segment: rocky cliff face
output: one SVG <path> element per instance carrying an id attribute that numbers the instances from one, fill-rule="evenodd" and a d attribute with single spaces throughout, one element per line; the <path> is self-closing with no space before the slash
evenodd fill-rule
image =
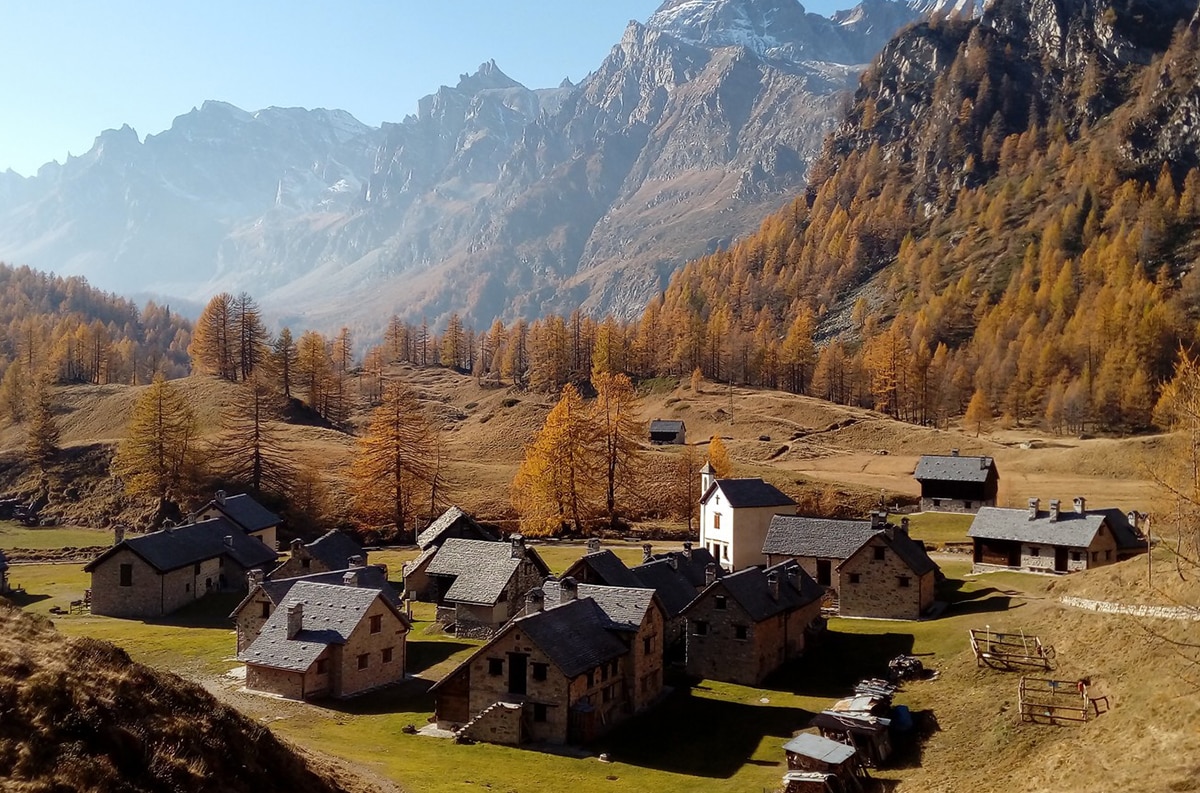
<path id="1" fill-rule="evenodd" d="M 580 85 L 530 91 L 490 64 L 421 100 L 416 116 L 372 130 L 342 112 L 271 108 L 251 114 L 214 101 L 176 120 L 171 129 L 140 141 L 129 128 L 103 133 L 89 153 L 26 178 L 0 175 L 0 258 L 86 276 L 107 289 L 170 292 L 193 298 L 221 289 L 247 289 L 286 320 L 321 326 L 349 323 L 370 334 L 393 312 L 412 318 L 460 311 L 474 323 L 583 305 L 593 310 L 637 311 L 680 263 L 756 226 L 760 218 L 799 190 L 861 69 L 890 35 L 925 11 L 971 13 L 959 0 L 867 0 L 856 10 L 830 19 L 807 13 L 795 0 L 669 0 L 644 24 L 633 23 L 599 68 Z"/>

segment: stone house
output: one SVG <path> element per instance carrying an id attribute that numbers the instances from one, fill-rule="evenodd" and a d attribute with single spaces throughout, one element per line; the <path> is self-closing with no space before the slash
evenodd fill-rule
<path id="1" fill-rule="evenodd" d="M 784 793 L 852 793 L 869 789 L 868 777 L 855 747 L 811 733 L 801 733 L 784 745 L 788 771 L 784 776 Z"/>
<path id="2" fill-rule="evenodd" d="M 539 585 L 549 574 L 549 568 L 533 548 L 528 548 L 522 535 L 513 535 L 508 542 L 497 542 L 452 538 L 444 543 L 425 570 L 436 588 L 437 620 L 447 627 L 453 626 L 457 636 L 486 639 L 498 630 L 521 610 L 525 593 Z"/>
<path id="3" fill-rule="evenodd" d="M 246 534 L 239 526 L 224 518 L 216 517 L 186 525 L 122 539 L 87 565 L 83 570 L 91 574 L 92 613 L 109 616 L 144 619 L 164 616 L 211 592 L 246 592 L 248 571 L 272 568 L 278 556 L 274 550 L 258 539 Z"/>
<path id="4" fill-rule="evenodd" d="M 886 515 L 881 519 L 878 514 L 867 520 L 843 520 L 777 515 L 771 519 L 762 550 L 770 566 L 790 559 L 796 561 L 820 585 L 836 591 L 839 583 L 836 568 L 884 526 Z"/>
<path id="5" fill-rule="evenodd" d="M 549 581 L 527 593 L 525 613 L 509 623 L 486 644 L 433 687 L 436 723 L 466 739 L 514 745 L 524 743 L 579 744 L 588 742 L 657 701 L 663 693 L 662 633 L 666 616 L 653 590 L 584 585 L 567 578 Z"/>
<path id="6" fill-rule="evenodd" d="M 350 697 L 404 680 L 406 641 L 411 622 L 379 590 L 302 581 L 295 583 L 263 626 L 258 637 L 236 657 L 246 665 L 246 689 L 298 700 L 324 697 L 343 698 Z"/>
<path id="7" fill-rule="evenodd" d="M 237 651 L 242 652 L 258 637 L 264 625 L 296 583 L 306 582 L 357 587 L 380 591 L 391 604 L 399 609 L 401 603 L 398 595 L 387 579 L 387 568 L 383 564 L 353 567 L 292 578 L 276 579 L 264 579 L 260 571 L 252 570 L 249 574 L 249 592 L 229 616 L 234 622 L 237 635 Z"/>
<path id="8" fill-rule="evenodd" d="M 793 560 L 768 568 L 749 567 L 715 580 L 686 608 L 686 670 L 693 677 L 757 686 L 770 674 L 804 653 L 809 633 L 819 628 L 821 599 L 825 591 Z"/>
<path id="9" fill-rule="evenodd" d="M 710 464 L 706 464 L 701 471 L 702 481 L 700 507 L 700 543 L 720 565 L 731 571 L 766 563 L 766 558 L 762 550 L 771 519 L 777 514 L 795 514 L 796 502 L 773 486 L 758 478 L 726 479 L 714 479 Z"/>
<path id="10" fill-rule="evenodd" d="M 1115 508 L 1087 510 L 1084 498 L 1074 499 L 1074 511 L 1063 511 L 1057 499 L 1049 501 L 1049 510 L 1041 510 L 1039 499 L 1029 499 L 1027 510 L 988 507 L 979 510 L 968 532 L 973 544 L 973 559 L 975 572 L 1000 569 L 1010 569 L 1049 573 L 1074 572 L 1113 563 L 1146 552 L 1148 545 L 1142 530 L 1143 516 L 1136 512 L 1125 513 Z"/>
<path id="11" fill-rule="evenodd" d="M 269 510 L 247 494 L 227 496 L 224 491 L 218 491 L 213 499 L 204 506 L 197 514 L 197 518 L 223 517 L 242 528 L 245 533 L 260 540 L 272 550 L 278 549 L 278 530 L 282 522 L 281 517 Z"/>
<path id="12" fill-rule="evenodd" d="M 419 557 L 404 564 L 402 570 L 405 594 L 408 599 L 433 603 L 437 595 L 436 587 L 427 574 L 427 568 L 440 547 L 449 539 L 467 539 L 491 541 L 500 540 L 497 533 L 481 525 L 470 515 L 457 506 L 452 506 L 419 533 L 416 544 L 422 549 Z"/>
<path id="13" fill-rule="evenodd" d="M 838 612 L 840 616 L 866 617 L 884 619 L 917 619 L 933 605 L 939 568 L 929 557 L 922 543 L 909 537 L 906 528 L 886 524 L 883 529 L 875 532 L 853 553 L 837 567 L 838 585 Z"/>
<path id="14" fill-rule="evenodd" d="M 682 445 L 686 444 L 686 429 L 685 422 L 681 420 L 669 420 L 655 419 L 650 422 L 649 429 L 649 439 L 652 444 L 665 444 Z"/>
<path id="15" fill-rule="evenodd" d="M 915 470 L 914 477 L 921 484 L 921 497 L 920 504 L 922 511 L 955 512 L 974 513 L 982 507 L 995 505 L 997 496 L 999 475 L 993 457 L 960 456 L 956 448 L 948 455 L 926 455 L 921 457 Z"/>
<path id="16" fill-rule="evenodd" d="M 8 580 L 8 575 L 9 565 L 4 552 L 0 549 L 0 594 L 11 594 L 11 586 Z"/>
<path id="17" fill-rule="evenodd" d="M 345 569 L 367 563 L 367 552 L 352 538 L 339 530 L 331 530 L 317 539 L 306 544 L 298 539 L 291 540 L 289 557 L 268 575 L 269 579 L 292 578 L 318 573 Z"/>

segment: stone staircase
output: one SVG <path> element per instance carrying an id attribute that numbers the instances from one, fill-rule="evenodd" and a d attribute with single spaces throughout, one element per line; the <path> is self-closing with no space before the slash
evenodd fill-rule
<path id="1" fill-rule="evenodd" d="M 506 702 L 496 702 L 483 710 L 455 733 L 456 739 L 510 745 L 519 745 L 522 741 L 523 707 L 522 703 Z"/>

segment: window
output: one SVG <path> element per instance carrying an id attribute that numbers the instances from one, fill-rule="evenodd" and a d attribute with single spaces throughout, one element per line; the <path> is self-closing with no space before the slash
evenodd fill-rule
<path id="1" fill-rule="evenodd" d="M 191 587 L 190 583 L 185 583 L 185 592 L 189 592 L 191 591 Z"/>
<path id="2" fill-rule="evenodd" d="M 936 498 L 931 500 L 934 507 L 940 507 L 941 505 L 941 500 L 940 498 Z"/>
<path id="3" fill-rule="evenodd" d="M 693 622 L 693 635 L 700 636 L 706 636 L 708 633 L 708 622 L 698 620 Z"/>
<path id="4" fill-rule="evenodd" d="M 387 647 L 382 650 L 382 662 L 385 664 L 393 662 L 393 647 Z"/>
<path id="5" fill-rule="evenodd" d="M 713 513 L 713 529 L 720 529 L 720 520 L 721 516 L 720 513 Z"/>
<path id="6" fill-rule="evenodd" d="M 543 722 L 547 721 L 547 705 L 542 703 L 535 703 L 533 709 L 533 720 L 536 722 Z"/>
<path id="7" fill-rule="evenodd" d="M 725 610 L 727 607 L 727 600 L 726 596 L 722 595 L 716 595 L 715 598 L 715 608 L 719 610 Z"/>
<path id="8" fill-rule="evenodd" d="M 885 548 L 881 546 L 874 546 L 873 549 L 873 556 L 874 560 L 885 560 Z"/>
<path id="9" fill-rule="evenodd" d="M 503 674 L 503 660 L 492 658 L 488 660 L 488 673 L 492 676 L 499 676 Z"/>
<path id="10" fill-rule="evenodd" d="M 1032 546 L 1030 549 L 1030 556 L 1035 558 L 1040 556 L 1040 547 Z"/>
<path id="11" fill-rule="evenodd" d="M 268 602 L 262 602 L 260 605 L 260 616 L 263 618 L 269 618 L 271 615 L 271 604 Z"/>
<path id="12" fill-rule="evenodd" d="M 310 569 L 311 565 L 311 559 L 307 558 L 300 559 L 302 569 Z"/>
<path id="13" fill-rule="evenodd" d="M 119 568 L 119 585 L 125 587 L 132 586 L 132 564 L 121 564 Z"/>
<path id="14" fill-rule="evenodd" d="M 911 582 L 910 577 L 906 576 L 902 576 L 898 577 L 898 587 L 905 588 L 909 587 Z"/>
<path id="15" fill-rule="evenodd" d="M 969 500 L 965 500 L 967 501 L 964 501 L 964 508 L 968 510 L 972 509 L 973 507 L 973 502 Z"/>
<path id="16" fill-rule="evenodd" d="M 860 584 L 860 573 L 849 573 L 849 584 Z"/>
<path id="17" fill-rule="evenodd" d="M 532 663 L 532 676 L 535 681 L 543 681 L 547 679 L 548 673 L 548 664 L 544 663 Z"/>
<path id="18" fill-rule="evenodd" d="M 738 640 L 747 640 L 748 636 L 748 630 L 747 626 L 741 625 L 735 625 L 735 638 Z"/>
<path id="19" fill-rule="evenodd" d="M 1097 562 L 1099 556 L 1098 552 L 1092 552 L 1091 555 L 1091 561 L 1093 562 Z"/>
<path id="20" fill-rule="evenodd" d="M 193 571 L 194 575 L 199 575 L 201 571 L 201 564 L 197 562 L 193 566 Z"/>
<path id="21" fill-rule="evenodd" d="M 609 670 L 607 665 L 601 667 L 601 681 L 603 682 L 608 680 L 609 676 Z"/>
<path id="22" fill-rule="evenodd" d="M 595 670 L 588 670 L 587 677 L 587 688 L 593 688 L 595 684 Z"/>
<path id="23" fill-rule="evenodd" d="M 1071 559 L 1073 562 L 1077 562 L 1081 561 L 1081 553 L 1078 551 L 1071 551 Z"/>
<path id="24" fill-rule="evenodd" d="M 357 656 L 357 669 L 362 670 L 367 669 L 369 664 L 369 654 L 361 654 Z"/>
<path id="25" fill-rule="evenodd" d="M 651 637 L 643 637 L 643 653 L 647 655 L 651 654 L 652 648 L 652 641 Z"/>
<path id="26" fill-rule="evenodd" d="M 369 632 L 372 634 L 376 634 L 382 631 L 382 615 L 372 615 L 369 619 Z"/>
<path id="27" fill-rule="evenodd" d="M 328 659 L 322 658 L 317 661 L 316 670 L 316 674 L 326 674 L 328 671 Z"/>

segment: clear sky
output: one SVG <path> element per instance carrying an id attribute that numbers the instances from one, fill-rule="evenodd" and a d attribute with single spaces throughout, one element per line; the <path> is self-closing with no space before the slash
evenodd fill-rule
<path id="1" fill-rule="evenodd" d="M 46 162 L 86 153 L 98 132 L 127 123 L 142 137 L 168 129 L 173 119 L 210 98 L 251 110 L 274 105 L 339 108 L 374 126 L 415 112 L 418 99 L 492 58 L 506 74 L 533 88 L 556 85 L 566 76 L 576 83 L 599 64 L 632 18 L 645 22 L 661 0 L 243 0 L 103 0 L 0 0 L 3 19 L 0 37 L 7 75 L 0 82 L 0 166 L 28 176 Z M 826 15 L 854 4 L 854 0 L 808 0 L 805 9 Z"/>

